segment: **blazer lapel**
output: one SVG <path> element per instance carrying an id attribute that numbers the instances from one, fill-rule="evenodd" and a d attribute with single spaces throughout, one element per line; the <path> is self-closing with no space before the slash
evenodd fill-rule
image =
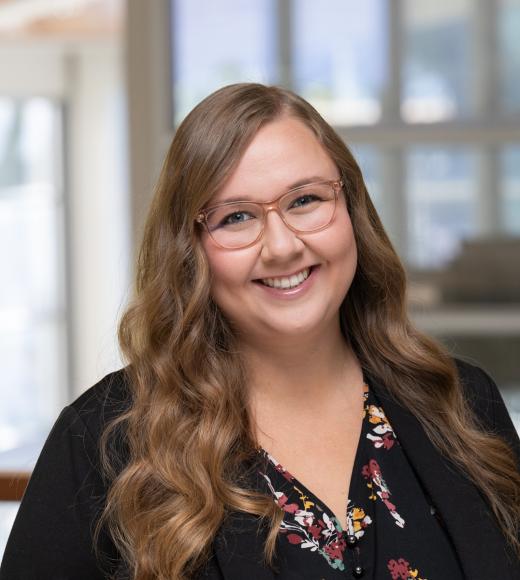
<path id="1" fill-rule="evenodd" d="M 445 459 L 432 444 L 418 420 L 409 412 L 392 399 L 385 388 L 372 379 L 370 385 L 379 399 L 403 449 L 424 488 L 439 511 L 454 545 L 466 577 L 472 580 L 507 579 L 514 579 L 506 560 L 505 541 L 498 527 L 493 520 L 485 502 L 476 487 L 465 478 L 456 467 Z"/>

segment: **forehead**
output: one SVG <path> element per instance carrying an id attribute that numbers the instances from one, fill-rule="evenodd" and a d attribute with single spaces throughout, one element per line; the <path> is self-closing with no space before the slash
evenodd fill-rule
<path id="1" fill-rule="evenodd" d="M 285 117 L 266 124 L 256 134 L 246 149 L 236 168 L 220 190 L 212 199 L 212 203 L 219 203 L 236 199 L 259 201 L 269 200 L 279 193 L 306 182 L 334 179 L 339 178 L 339 173 L 334 162 L 312 131 L 303 122 L 291 117 Z"/>

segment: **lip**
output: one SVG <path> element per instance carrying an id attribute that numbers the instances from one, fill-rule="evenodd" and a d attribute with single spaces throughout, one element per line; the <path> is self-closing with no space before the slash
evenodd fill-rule
<path id="1" fill-rule="evenodd" d="M 257 287 L 268 295 L 278 299 L 287 300 L 291 300 L 299 298 L 307 293 L 313 285 L 319 272 L 320 265 L 310 266 L 310 273 L 306 280 L 296 287 L 287 289 L 275 288 L 265 285 L 257 279 L 253 281 Z M 294 273 L 302 272 L 299 270 Z"/>

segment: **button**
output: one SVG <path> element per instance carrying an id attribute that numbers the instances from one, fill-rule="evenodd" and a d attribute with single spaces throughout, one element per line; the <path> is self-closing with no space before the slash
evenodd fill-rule
<path id="1" fill-rule="evenodd" d="M 437 510 L 436 510 L 435 506 L 431 505 L 430 506 L 430 513 L 431 515 L 435 515 Z"/>
<path id="2" fill-rule="evenodd" d="M 364 569 L 360 566 L 358 564 L 352 571 L 354 577 L 356 578 L 360 578 L 362 577 L 364 573 Z"/>
<path id="3" fill-rule="evenodd" d="M 357 539 L 355 535 L 347 535 L 346 540 L 348 546 L 351 547 L 355 546 L 357 543 Z"/>

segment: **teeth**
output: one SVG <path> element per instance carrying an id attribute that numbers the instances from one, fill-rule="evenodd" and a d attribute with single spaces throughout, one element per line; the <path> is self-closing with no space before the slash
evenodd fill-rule
<path id="1" fill-rule="evenodd" d="M 305 280 L 307 279 L 310 273 L 310 268 L 306 268 L 306 269 L 297 274 L 289 277 L 273 278 L 262 279 L 261 282 L 265 285 L 276 288 L 287 289 L 293 288 L 301 284 Z"/>

